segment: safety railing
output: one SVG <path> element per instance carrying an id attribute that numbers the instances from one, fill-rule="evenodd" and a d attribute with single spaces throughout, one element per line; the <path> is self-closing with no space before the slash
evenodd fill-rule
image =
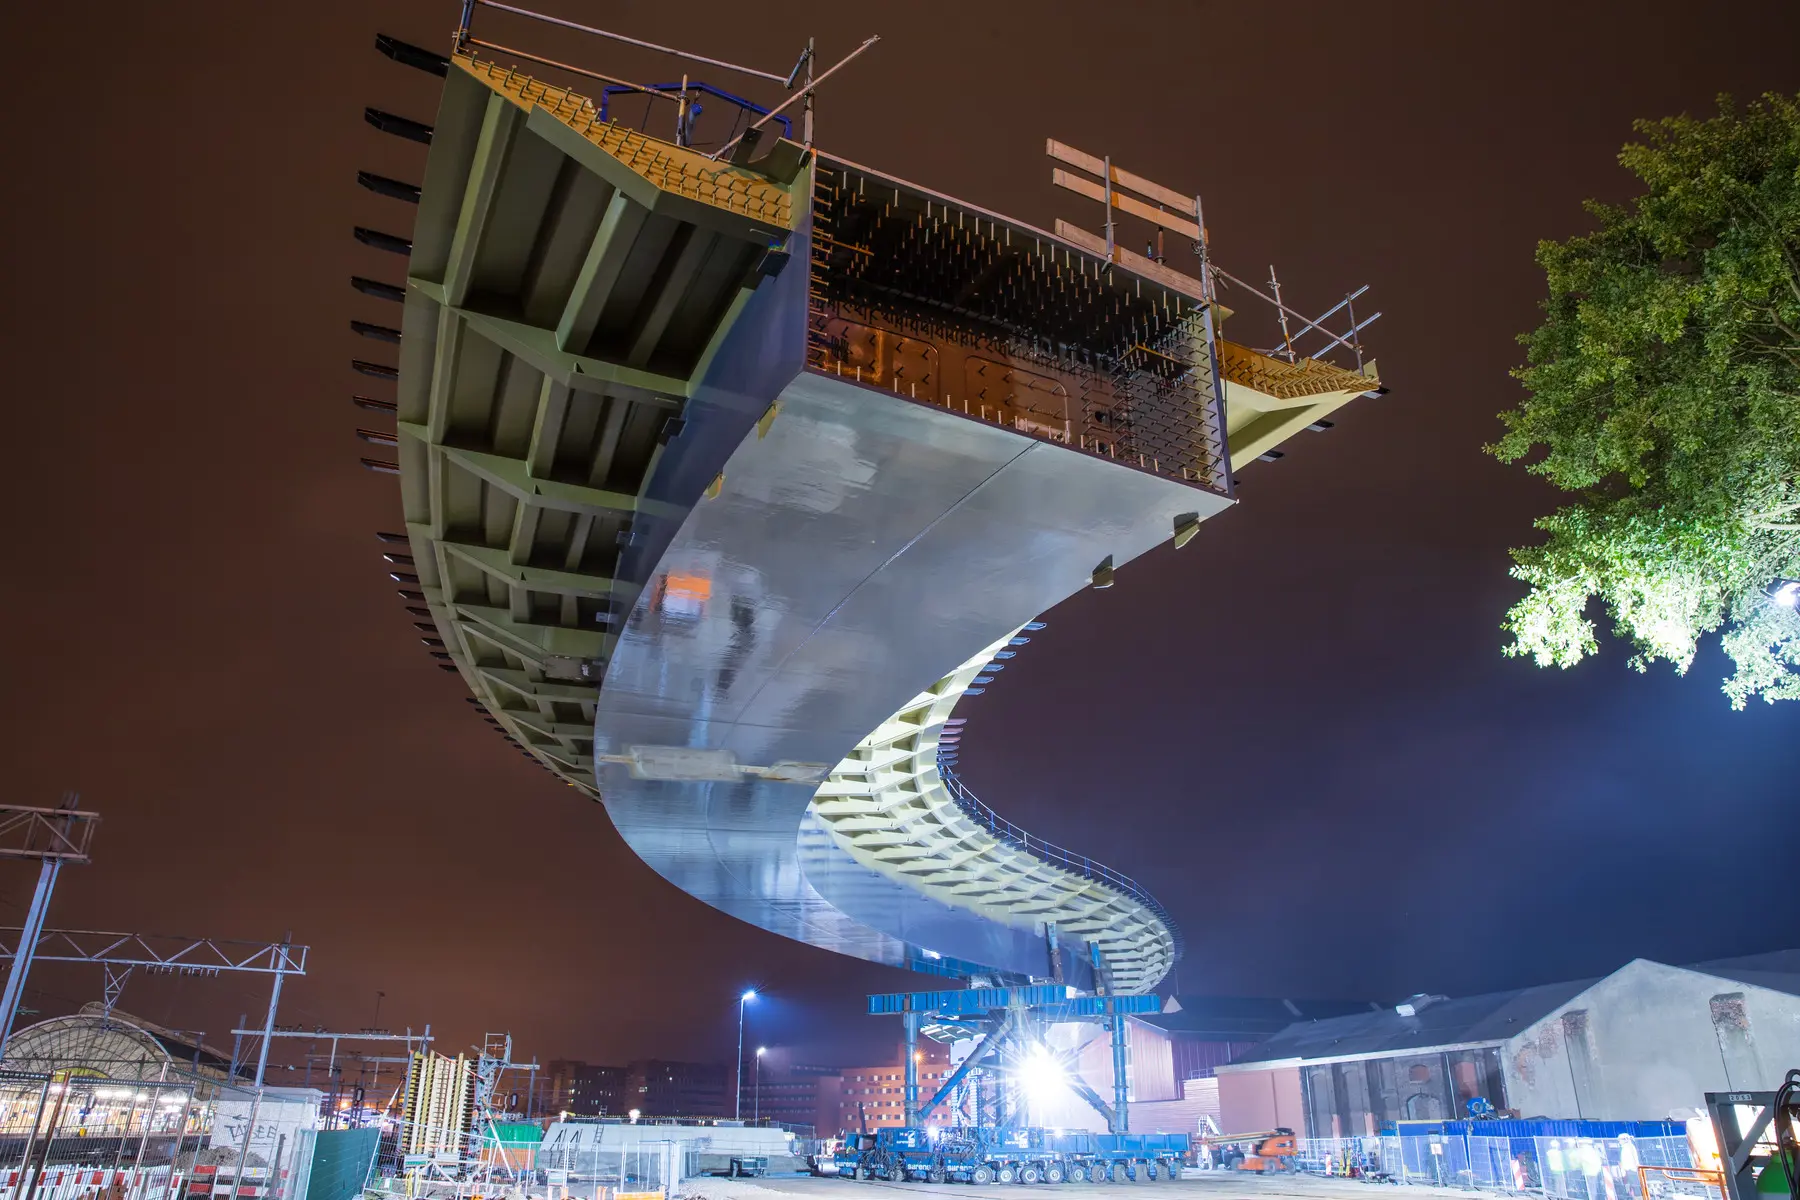
<path id="1" fill-rule="evenodd" d="M 1033 834 L 1001 816 L 983 802 L 946 766 L 940 762 L 939 773 L 948 792 L 962 813 L 993 836 L 1049 864 L 1084 878 L 1100 882 L 1126 895 L 1152 912 L 1168 929 L 1172 939 L 1174 960 L 1179 961 L 1184 951 L 1183 935 L 1170 914 L 1143 885 L 1119 871 Z"/>
<path id="2" fill-rule="evenodd" d="M 1690 1151 L 1685 1137 L 1515 1137 L 1444 1133 L 1425 1136 L 1375 1136 L 1297 1139 L 1294 1168 L 1305 1173 L 1328 1176 L 1352 1176 L 1408 1184 L 1545 1196 L 1549 1200 L 1673 1200 L 1677 1197 L 1706 1197 L 1709 1180 L 1694 1182 Z M 1647 1174 L 1654 1184 L 1646 1191 Z"/>

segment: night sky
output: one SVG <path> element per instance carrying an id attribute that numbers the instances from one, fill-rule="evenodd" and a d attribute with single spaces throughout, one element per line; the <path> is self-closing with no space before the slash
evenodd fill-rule
<path id="1" fill-rule="evenodd" d="M 1039 225 L 1098 214 L 1049 186 L 1048 134 L 1204 199 L 1216 256 L 1247 279 L 1276 264 L 1294 307 L 1317 311 L 1365 281 L 1384 316 L 1367 333 L 1392 394 L 1351 404 L 1328 434 L 1300 434 L 1281 463 L 1240 465 L 1240 503 L 1178 553 L 1166 546 L 1048 614 L 1049 627 L 967 715 L 963 776 L 1003 815 L 1138 876 L 1186 929 L 1183 991 L 1393 998 L 1423 989 L 1454 994 L 1606 972 L 1639 954 L 1676 962 L 1800 945 L 1800 916 L 1768 899 L 1800 858 L 1795 802 L 1800 704 L 1729 712 L 1716 645 L 1684 677 L 1631 673 L 1619 646 L 1568 674 L 1501 658 L 1500 615 L 1519 593 L 1505 554 L 1557 500 L 1547 487 L 1484 456 L 1543 289 L 1533 243 L 1583 230 L 1582 199 L 1630 194 L 1614 156 L 1634 117 L 1708 111 L 1716 92 L 1800 91 L 1800 7 L 1784 0 L 1730 3 L 847 4 L 568 3 L 544 8 L 782 71 L 810 32 L 829 62 L 872 31 L 885 40 L 820 92 L 819 140 L 830 151 Z M 300 940 L 315 948 L 312 973 L 291 985 L 283 1021 L 349 1027 L 392 1025 L 433 1023 L 450 1051 L 497 1029 L 540 1058 L 730 1057 L 737 991 L 764 987 L 749 1038 L 816 1061 L 884 1054 L 897 1030 L 860 1014 L 862 992 L 906 986 L 910 977 L 783 941 L 703 908 L 640 865 L 595 807 L 523 760 L 477 720 L 458 678 L 434 668 L 383 570 L 373 532 L 399 523 L 396 480 L 359 470 L 349 359 L 383 350 L 348 333 L 350 317 L 394 323 L 395 310 L 349 290 L 352 272 L 399 280 L 402 263 L 351 241 L 355 223 L 407 234 L 412 210 L 354 186 L 358 167 L 418 182 L 424 152 L 362 124 L 368 103 L 430 122 L 438 84 L 373 52 L 378 30 L 441 49 L 456 18 L 452 3 L 41 5 L 13 19 L 7 258 L 10 393 L 5 780 L 11 802 L 50 804 L 68 787 L 105 814 L 93 866 L 66 871 L 51 925 Z M 265 1003 L 261 983 L 243 978 L 133 982 L 122 1007 L 225 1043 L 230 1020 Z M 594 43 L 520 33 L 548 51 L 641 79 L 680 69 Z M 47 1013 L 99 996 L 99 969 L 40 967 L 31 1003 Z M 0 903 L 15 924 L 31 891 L 30 867 L 0 868 Z"/>

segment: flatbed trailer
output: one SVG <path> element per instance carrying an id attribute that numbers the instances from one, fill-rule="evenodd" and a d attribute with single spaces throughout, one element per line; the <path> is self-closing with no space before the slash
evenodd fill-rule
<path id="1" fill-rule="evenodd" d="M 940 1129 L 883 1129 L 872 1134 L 848 1135 L 835 1160 L 835 1172 L 848 1178 L 891 1182 L 1044 1183 L 1178 1179 L 1190 1145 L 1187 1134 L 1105 1134 L 1026 1127 L 948 1127 Z"/>

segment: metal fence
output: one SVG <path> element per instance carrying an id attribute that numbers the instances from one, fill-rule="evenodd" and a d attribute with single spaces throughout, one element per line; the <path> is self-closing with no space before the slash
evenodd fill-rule
<path id="1" fill-rule="evenodd" d="M 0 1200 L 191 1200 L 218 1195 L 266 1200 L 304 1200 L 316 1121 L 316 1104 L 164 1070 L 161 1080 L 117 1080 L 73 1074 L 44 1075 L 0 1072 Z"/>
<path id="2" fill-rule="evenodd" d="M 1644 1200 L 1641 1167 L 1693 1167 L 1686 1138 L 1537 1138 L 1536 1157 L 1543 1194 L 1565 1200 Z"/>
<path id="3" fill-rule="evenodd" d="M 1302 1172 L 1316 1175 L 1378 1177 L 1384 1174 L 1383 1141 L 1398 1140 L 1369 1137 L 1296 1138 L 1295 1168 Z"/>
<path id="4" fill-rule="evenodd" d="M 1556 1200 L 1663 1200 L 1660 1193 L 1646 1197 L 1640 1167 L 1690 1168 L 1693 1164 L 1685 1137 L 1491 1137 L 1475 1135 L 1436 1134 L 1406 1137 L 1384 1136 L 1297 1139 L 1296 1169 L 1316 1175 L 1354 1175 L 1411 1184 L 1540 1195 Z"/>
<path id="5" fill-rule="evenodd" d="M 646 1138 L 609 1145 L 593 1142 L 571 1148 L 542 1151 L 537 1165 L 544 1183 L 550 1187 L 565 1186 L 571 1196 L 598 1197 L 602 1188 L 617 1192 L 667 1192 L 679 1183 L 700 1173 L 700 1156 L 707 1148 L 707 1141 Z"/>
<path id="6" fill-rule="evenodd" d="M 368 1191 L 385 1196 L 447 1200 L 463 1197 L 487 1196 L 516 1186 L 529 1193 L 544 1187 L 552 1195 L 573 1200 L 602 1200 L 623 1193 L 658 1193 L 672 1195 L 680 1183 L 701 1173 L 701 1155 L 707 1150 L 707 1141 L 645 1138 L 612 1145 L 589 1144 L 575 1148 L 539 1150 L 533 1167 L 519 1170 L 494 1163 L 489 1171 L 459 1171 L 448 1163 L 411 1163 L 401 1172 L 372 1178 Z"/>

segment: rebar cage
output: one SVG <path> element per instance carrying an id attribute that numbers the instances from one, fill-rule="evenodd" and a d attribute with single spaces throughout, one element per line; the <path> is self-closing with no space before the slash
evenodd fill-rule
<path id="1" fill-rule="evenodd" d="M 1050 235 L 849 164 L 820 158 L 813 190 L 807 361 L 814 369 L 841 375 L 1082 451 L 1227 495 L 1230 483 L 1210 310 L 1200 301 L 1091 257 Z"/>

